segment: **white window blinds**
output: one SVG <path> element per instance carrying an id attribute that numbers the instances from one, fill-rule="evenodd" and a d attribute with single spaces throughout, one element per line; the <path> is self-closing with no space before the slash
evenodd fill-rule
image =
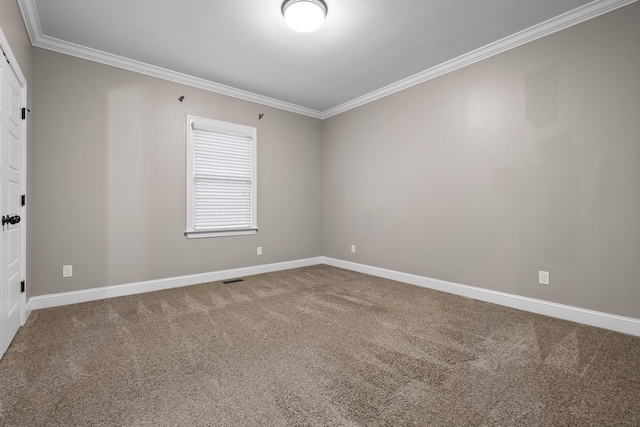
<path id="1" fill-rule="evenodd" d="M 188 116 L 188 148 L 190 152 L 188 182 L 192 188 L 188 192 L 188 214 L 187 237 L 212 237 L 218 235 L 226 235 L 255 233 L 256 227 L 255 191 L 256 187 L 255 176 L 256 132 L 255 128 Z"/>

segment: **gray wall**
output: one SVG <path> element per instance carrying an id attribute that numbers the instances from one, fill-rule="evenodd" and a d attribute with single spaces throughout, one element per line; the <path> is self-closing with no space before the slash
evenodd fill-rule
<path id="1" fill-rule="evenodd" d="M 640 318 L 640 73 L 640 2 L 626 7 L 330 119 L 323 122 L 323 252 L 325 256 L 632 317 Z M 537 285 L 538 270 L 551 271 L 551 287 Z M 350 254 L 350 244 L 357 244 L 357 254 Z"/>
<path id="2" fill-rule="evenodd" d="M 33 48 L 34 129 L 31 147 L 33 157 L 29 167 L 33 175 L 30 197 L 30 233 L 36 237 L 31 253 L 32 277 L 31 296 L 76 290 L 321 256 L 321 121 L 52 52 Z M 249 236 L 189 240 L 183 236 L 185 228 L 186 114 L 191 114 L 257 127 L 258 134 L 258 234 Z M 73 278 L 62 278 L 62 265 L 73 264 Z M 256 256 L 256 246 L 263 246 L 264 256 Z M 177 98 L 183 94 L 185 98 L 181 104 Z M 266 114 L 258 121 L 258 113 Z"/>
<path id="3" fill-rule="evenodd" d="M 305 117 L 27 46 L 23 27 L 16 26 L 16 4 L 1 3 L 0 24 L 7 35 L 26 75 L 33 71 L 29 169 L 28 277 L 31 296 L 325 255 L 366 264 L 623 315 L 640 318 L 640 112 L 640 2 L 322 122 Z M 259 233 L 255 236 L 194 240 L 184 239 L 185 191 L 185 115 L 189 113 L 258 127 Z M 537 270 L 551 271 L 551 287 L 537 285 Z M 74 264 L 74 278 L 61 278 L 63 264 Z M 262 258 L 255 255 L 256 245 L 265 247 Z M 350 254 L 350 244 L 357 244 L 357 254 Z"/>
<path id="4" fill-rule="evenodd" d="M 0 3 L 0 26 L 10 44 L 11 49 L 19 63 L 21 70 L 27 79 L 29 85 L 31 77 L 32 47 L 24 23 L 17 1 L 18 0 L 2 0 Z"/>

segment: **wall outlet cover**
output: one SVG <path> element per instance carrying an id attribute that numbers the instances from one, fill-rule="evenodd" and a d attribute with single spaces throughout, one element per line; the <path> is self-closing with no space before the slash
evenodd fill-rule
<path id="1" fill-rule="evenodd" d="M 539 284 L 546 285 L 550 285 L 550 273 L 545 271 L 539 271 Z"/>

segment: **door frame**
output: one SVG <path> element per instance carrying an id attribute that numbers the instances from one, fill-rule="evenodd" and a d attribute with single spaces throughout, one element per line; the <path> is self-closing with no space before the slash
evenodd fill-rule
<path id="1" fill-rule="evenodd" d="M 15 74 L 21 87 L 22 108 L 27 108 L 27 81 L 1 27 L 0 28 L 0 48 L 6 57 L 10 67 Z M 21 164 L 20 191 L 22 195 L 26 195 L 27 173 L 27 140 L 28 112 L 21 128 Z M 20 272 L 21 280 L 26 281 L 26 235 L 27 213 L 26 204 L 20 207 L 20 215 L 22 224 L 20 234 L 20 255 L 21 259 Z M 21 325 L 25 324 L 29 313 L 27 313 L 26 292 L 20 294 L 19 303 L 19 308 L 21 321 Z M 1 61 L 5 58 L 0 58 Z"/>

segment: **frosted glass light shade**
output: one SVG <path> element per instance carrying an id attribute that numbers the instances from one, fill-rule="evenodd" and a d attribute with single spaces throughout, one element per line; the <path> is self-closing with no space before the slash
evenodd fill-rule
<path id="1" fill-rule="evenodd" d="M 317 30 L 322 24 L 327 12 L 326 4 L 320 0 L 286 0 L 282 6 L 282 12 L 286 22 L 293 30 L 305 33 Z"/>

